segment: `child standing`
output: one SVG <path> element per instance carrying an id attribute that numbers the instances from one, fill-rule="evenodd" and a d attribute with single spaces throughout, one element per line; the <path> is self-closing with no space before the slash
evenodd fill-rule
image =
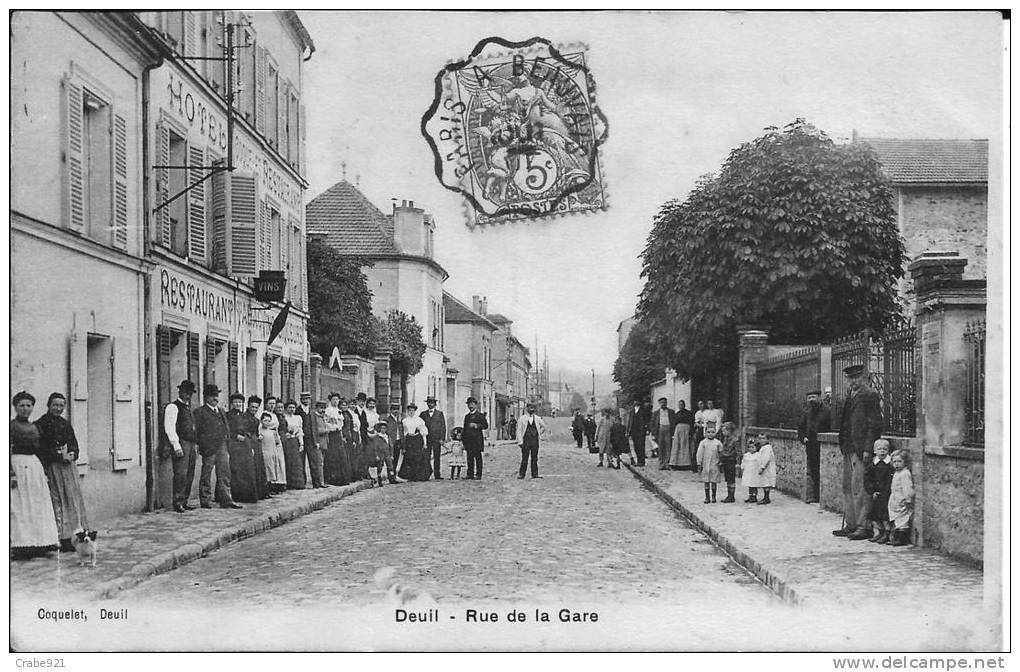
<path id="1" fill-rule="evenodd" d="M 368 464 L 369 477 L 373 482 L 373 486 L 383 487 L 383 475 L 386 470 L 386 456 L 391 452 L 386 431 L 388 424 L 384 421 L 380 421 L 367 428 L 367 440 L 364 450 Z"/>
<path id="2" fill-rule="evenodd" d="M 865 487 L 872 497 L 871 520 L 874 534 L 868 541 L 879 543 L 888 543 L 891 530 L 891 523 L 889 518 L 888 507 L 894 470 L 889 455 L 889 442 L 884 439 L 878 439 L 874 444 L 874 457 L 872 463 L 867 465 L 865 473 Z"/>
<path id="3" fill-rule="evenodd" d="M 617 469 L 621 469 L 621 454 L 630 454 L 630 447 L 625 428 L 619 415 L 613 415 L 612 422 L 609 432 L 609 441 L 611 449 L 610 457 L 615 463 L 613 466 Z M 631 465 L 635 461 L 631 457 Z"/>
<path id="4" fill-rule="evenodd" d="M 892 546 L 904 546 L 910 544 L 910 526 L 914 505 L 914 492 L 911 473 L 908 467 L 909 458 L 906 452 L 901 449 L 893 453 L 891 460 L 894 470 L 891 485 L 888 506 L 888 514 L 893 526 L 892 537 L 888 543 Z"/>
<path id="5" fill-rule="evenodd" d="M 722 447 L 720 451 L 720 466 L 727 485 L 727 496 L 722 503 L 735 503 L 735 487 L 737 462 L 739 454 L 739 435 L 733 422 L 725 422 L 722 426 Z"/>
<path id="6" fill-rule="evenodd" d="M 278 420 L 273 413 L 267 411 L 262 413 L 260 418 L 259 439 L 263 455 L 266 480 L 268 481 L 272 493 L 282 493 L 286 488 L 285 461 L 282 444 L 278 431 L 274 425 L 278 426 Z"/>
<path id="7" fill-rule="evenodd" d="M 748 438 L 747 445 L 747 450 L 744 454 L 741 463 L 741 484 L 748 488 L 748 497 L 743 501 L 746 503 L 757 503 L 757 490 L 760 484 L 758 449 L 757 441 L 753 438 Z"/>
<path id="8" fill-rule="evenodd" d="M 722 475 L 720 469 L 721 458 L 720 454 L 723 444 L 716 437 L 716 432 L 714 424 L 709 424 L 705 430 L 705 437 L 699 444 L 696 456 L 696 463 L 701 474 L 705 492 L 705 503 L 715 503 L 717 495 L 717 484 Z"/>
<path id="9" fill-rule="evenodd" d="M 451 469 L 450 476 L 451 479 L 460 479 L 462 467 L 466 465 L 464 448 L 462 442 L 463 428 L 459 427 L 455 427 L 451 432 L 451 440 L 448 445 L 449 454 L 448 465 Z"/>
<path id="10" fill-rule="evenodd" d="M 767 436 L 763 431 L 758 434 L 757 442 L 759 446 L 758 455 L 758 460 L 760 484 L 764 491 L 763 499 L 758 502 L 759 505 L 765 505 L 770 504 L 770 489 L 775 487 L 777 475 L 776 464 L 773 448 L 768 440 Z"/>

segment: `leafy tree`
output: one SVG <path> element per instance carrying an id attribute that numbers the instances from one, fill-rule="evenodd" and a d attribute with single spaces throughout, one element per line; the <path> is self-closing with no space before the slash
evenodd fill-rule
<path id="1" fill-rule="evenodd" d="M 391 351 L 391 364 L 400 372 L 406 375 L 413 376 L 421 370 L 426 346 L 422 338 L 422 327 L 413 316 L 408 315 L 398 310 L 389 310 L 385 319 L 378 322 L 379 343 L 383 347 Z"/>
<path id="2" fill-rule="evenodd" d="M 632 329 L 613 367 L 613 379 L 619 384 L 624 397 L 628 402 L 642 400 L 648 396 L 651 384 L 663 377 L 665 370 L 664 361 L 653 339 L 653 335 L 644 321 L 640 321 Z"/>
<path id="3" fill-rule="evenodd" d="M 307 263 L 309 310 L 309 340 L 313 350 L 327 360 L 336 346 L 342 353 L 372 357 L 378 338 L 377 320 L 371 314 L 371 294 L 362 267 L 370 263 L 366 260 L 343 255 L 325 243 L 311 237 L 307 245 Z"/>
<path id="4" fill-rule="evenodd" d="M 666 359 L 665 363 L 687 378 L 733 364 L 736 346 L 735 332 L 737 324 L 756 324 L 769 328 L 771 341 L 795 344 L 818 342 L 865 328 L 880 330 L 897 318 L 896 282 L 903 274 L 905 251 L 898 232 L 892 192 L 870 147 L 864 144 L 835 145 L 826 135 L 800 118 L 780 130 L 770 126 L 764 135 L 731 151 L 718 176 L 704 176 L 684 201 L 672 200 L 662 205 L 642 256 L 644 284 L 637 311 Z"/>

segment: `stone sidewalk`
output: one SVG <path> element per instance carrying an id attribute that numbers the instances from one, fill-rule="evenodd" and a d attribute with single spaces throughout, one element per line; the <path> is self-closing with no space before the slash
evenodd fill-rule
<path id="1" fill-rule="evenodd" d="M 290 490 L 255 504 L 244 504 L 242 510 L 197 508 L 184 514 L 167 511 L 126 515 L 98 528 L 98 562 L 95 568 L 77 566 L 77 553 L 53 553 L 45 557 L 10 562 L 11 599 L 48 595 L 63 598 L 106 599 L 151 577 L 193 561 L 237 540 L 252 536 L 324 507 L 353 493 L 371 486 L 368 480 L 345 486 L 333 486 L 323 489 Z"/>
<path id="2" fill-rule="evenodd" d="M 744 504 L 748 489 L 737 485 L 737 503 L 720 503 L 727 493 L 725 483 L 719 484 L 718 503 L 704 504 L 704 487 L 699 474 L 683 471 L 660 471 L 656 460 L 649 459 L 646 467 L 627 466 L 639 480 L 711 538 L 722 549 L 788 602 L 861 607 L 885 605 L 894 596 L 897 607 L 929 610 L 934 605 L 952 605 L 953 611 L 978 613 L 983 607 L 983 572 L 978 568 L 928 549 L 911 546 L 894 547 L 836 537 L 830 533 L 841 526 L 842 516 L 774 490 L 769 505 Z"/>

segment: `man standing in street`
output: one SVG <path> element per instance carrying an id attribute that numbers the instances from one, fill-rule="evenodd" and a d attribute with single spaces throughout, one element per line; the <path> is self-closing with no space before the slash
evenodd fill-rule
<path id="1" fill-rule="evenodd" d="M 521 439 L 521 449 L 522 457 L 518 477 L 520 479 L 524 479 L 530 457 L 531 479 L 542 478 L 538 473 L 538 456 L 540 437 L 545 435 L 546 427 L 543 420 L 535 414 L 535 405 L 529 402 L 526 407 L 526 412 L 517 422 L 517 434 Z"/>
<path id="2" fill-rule="evenodd" d="M 311 392 L 303 391 L 300 395 L 300 404 L 295 413 L 302 418 L 302 425 L 304 452 L 304 458 L 307 462 L 307 470 L 309 474 L 312 488 L 322 488 L 327 487 L 323 479 L 323 457 L 320 445 L 319 422 L 324 422 L 324 408 L 322 415 L 317 415 L 311 405 Z"/>
<path id="3" fill-rule="evenodd" d="M 581 413 L 580 409 L 574 409 L 574 414 L 571 425 L 571 429 L 573 437 L 579 449 L 583 447 L 584 431 L 584 418 Z"/>
<path id="4" fill-rule="evenodd" d="M 843 405 L 839 433 L 839 443 L 843 458 L 842 481 L 844 516 L 844 525 L 841 529 L 833 531 L 833 535 L 846 537 L 852 540 L 870 539 L 869 518 L 871 497 L 864 485 L 864 468 L 871 460 L 873 443 L 881 436 L 883 425 L 879 396 L 872 388 L 864 383 L 865 366 L 853 365 L 844 369 L 849 387 L 848 396 Z"/>
<path id="5" fill-rule="evenodd" d="M 211 482 L 212 472 L 215 467 L 216 475 L 215 499 L 222 508 L 240 509 L 244 508 L 233 501 L 230 486 L 230 467 L 227 443 L 229 432 L 229 425 L 225 414 L 218 404 L 220 389 L 214 384 L 207 384 L 203 390 L 204 405 L 193 412 L 199 454 L 202 458 L 201 472 L 199 486 L 200 504 L 202 508 L 212 508 L 213 490 Z"/>
<path id="6" fill-rule="evenodd" d="M 440 469 L 441 465 L 441 451 L 446 439 L 447 428 L 444 414 L 436 408 L 437 400 L 432 396 L 428 396 L 426 400 L 427 409 L 419 415 L 425 422 L 428 431 L 427 440 L 427 447 L 432 456 L 434 480 L 443 480 Z"/>
<path id="7" fill-rule="evenodd" d="M 387 434 L 392 453 L 393 464 L 398 463 L 401 448 L 402 430 L 403 425 L 400 419 L 401 413 L 400 403 L 395 402 L 391 402 L 389 414 L 384 419 L 387 424 Z M 390 476 L 396 477 L 395 471 Z"/>
<path id="8" fill-rule="evenodd" d="M 188 503 L 196 466 L 196 445 L 195 424 L 190 404 L 196 387 L 191 380 L 183 380 L 178 387 L 178 399 L 168 404 L 164 410 L 163 422 L 164 436 L 166 443 L 172 451 L 173 485 L 173 503 L 174 511 L 181 513 L 195 508 Z"/>
<path id="9" fill-rule="evenodd" d="M 806 503 L 817 503 L 819 499 L 820 461 L 820 446 L 818 438 L 819 433 L 829 432 L 830 426 L 830 416 L 829 409 L 821 403 L 821 390 L 814 390 L 807 393 L 807 404 L 798 427 L 798 438 L 806 450 L 807 474 L 807 490 Z"/>
<path id="10" fill-rule="evenodd" d="M 637 466 L 645 466 L 646 457 L 645 446 L 648 429 L 648 414 L 640 400 L 636 399 L 627 421 L 627 433 L 633 443 L 634 452 Z"/>
<path id="11" fill-rule="evenodd" d="M 597 423 L 590 412 L 583 420 L 584 432 L 587 442 L 587 446 L 590 453 L 594 453 L 598 451 L 592 449 L 595 447 L 595 437 L 597 429 Z"/>
<path id="12" fill-rule="evenodd" d="M 489 426 L 485 415 L 477 410 L 478 401 L 473 397 L 469 397 L 466 402 L 469 410 L 464 419 L 462 441 L 464 447 L 467 454 L 467 479 L 475 479 L 480 480 L 482 475 L 482 454 L 484 447 L 484 432 Z"/>
<path id="13" fill-rule="evenodd" d="M 660 407 L 652 416 L 650 431 L 655 433 L 658 448 L 659 470 L 668 470 L 673 432 L 676 425 L 676 415 L 674 410 L 668 408 L 668 399 L 663 397 L 658 400 Z"/>

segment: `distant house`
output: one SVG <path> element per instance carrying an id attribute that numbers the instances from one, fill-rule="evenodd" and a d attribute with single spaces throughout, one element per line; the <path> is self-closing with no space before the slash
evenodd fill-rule
<path id="1" fill-rule="evenodd" d="M 499 313 L 486 313 L 486 317 L 498 327 L 493 338 L 495 361 L 493 375 L 493 383 L 496 403 L 495 410 L 496 421 L 502 426 L 510 418 L 517 418 L 523 413 L 530 393 L 531 363 L 528 349 L 512 333 L 513 321 Z"/>
<path id="2" fill-rule="evenodd" d="M 487 416 L 495 431 L 493 410 L 495 405 L 493 385 L 493 335 L 499 328 L 485 316 L 487 300 L 474 295 L 471 308 L 447 292 L 443 293 L 446 330 L 446 353 L 450 360 L 448 367 L 447 396 L 448 419 L 452 424 L 462 420 L 466 410 L 466 400 L 470 395 L 478 399 L 479 409 Z"/>
<path id="3" fill-rule="evenodd" d="M 855 137 L 856 142 L 866 143 L 873 148 L 894 189 L 900 231 L 905 241 L 908 259 L 913 259 L 926 250 L 957 251 L 969 261 L 964 274 L 965 279 L 982 279 L 986 277 L 986 258 L 988 171 L 988 140 L 900 139 Z M 913 296 L 911 283 L 908 277 L 902 283 L 901 289 L 910 300 Z"/>
<path id="4" fill-rule="evenodd" d="M 422 326 L 426 349 L 423 366 L 406 392 L 406 401 L 415 401 L 423 409 L 426 396 L 434 396 L 444 405 L 447 397 L 444 355 L 443 284 L 449 275 L 434 257 L 434 239 L 435 223 L 431 215 L 414 206 L 414 202 L 403 201 L 400 206 L 394 205 L 391 216 L 385 215 L 348 181 L 342 180 L 308 202 L 306 209 L 306 225 L 310 235 L 321 236 L 325 242 L 343 254 L 362 258 L 373 263 L 363 268 L 373 295 L 372 304 L 373 313 L 382 318 L 390 310 L 396 309 L 416 318 Z"/>

